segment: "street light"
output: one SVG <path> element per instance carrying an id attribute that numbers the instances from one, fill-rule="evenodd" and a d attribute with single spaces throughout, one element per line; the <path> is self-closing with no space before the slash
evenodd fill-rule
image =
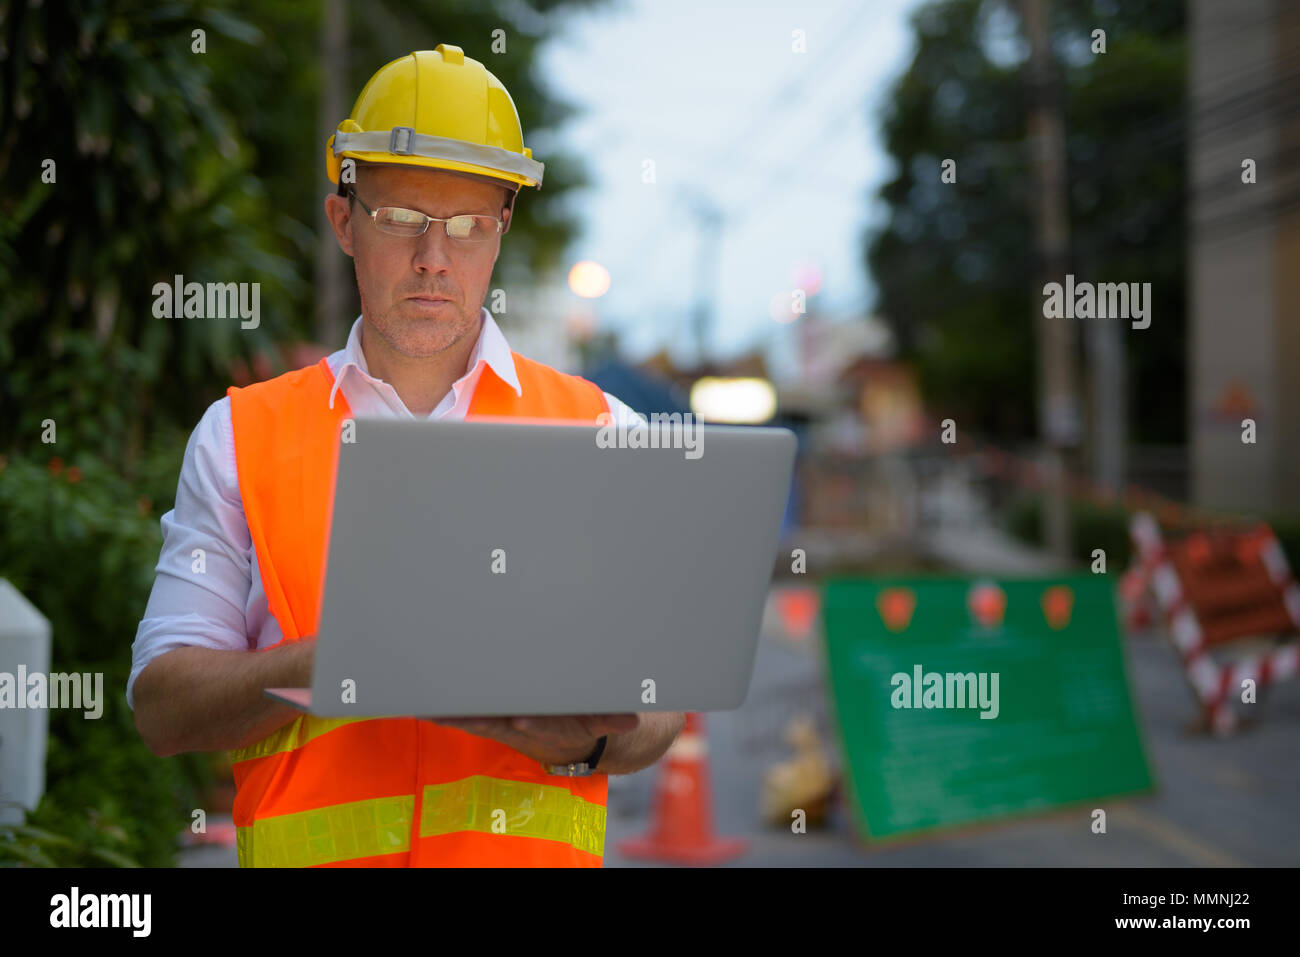
<path id="1" fill-rule="evenodd" d="M 777 410 L 777 396 L 772 384 L 763 378 L 745 378 L 703 377 L 695 382 L 690 391 L 690 405 L 693 412 L 702 419 L 715 422 L 742 424 L 758 424 L 769 421 Z"/>
<path id="2" fill-rule="evenodd" d="M 609 289 L 611 280 L 608 271 L 600 264 L 590 260 L 583 260 L 574 264 L 568 273 L 568 284 L 573 293 L 583 298 L 593 299 L 603 296 Z"/>

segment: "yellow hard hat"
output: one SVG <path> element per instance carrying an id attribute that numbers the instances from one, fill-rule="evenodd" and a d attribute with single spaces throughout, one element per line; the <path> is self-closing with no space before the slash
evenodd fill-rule
<path id="1" fill-rule="evenodd" d="M 501 82 L 478 61 L 464 56 L 462 48 L 441 43 L 432 51 L 417 51 L 386 64 L 373 75 L 358 96 L 350 117 L 342 121 L 327 142 L 326 158 L 327 176 L 337 185 L 344 156 L 358 161 L 435 168 L 484 177 L 515 188 L 541 185 L 545 165 L 533 159 L 531 150 L 523 146 L 522 128 L 512 99 Z"/>

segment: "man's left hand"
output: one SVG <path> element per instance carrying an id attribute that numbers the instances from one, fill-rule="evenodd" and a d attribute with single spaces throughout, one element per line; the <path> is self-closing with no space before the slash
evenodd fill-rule
<path id="1" fill-rule="evenodd" d="M 505 717 L 425 718 L 435 723 L 495 740 L 545 764 L 566 764 L 583 760 L 592 752 L 601 736 L 625 733 L 638 729 L 640 722 L 639 714 L 634 713 L 621 714 Z"/>

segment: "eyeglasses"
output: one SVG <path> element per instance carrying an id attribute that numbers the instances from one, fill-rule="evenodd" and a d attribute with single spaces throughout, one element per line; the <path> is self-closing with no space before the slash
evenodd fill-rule
<path id="1" fill-rule="evenodd" d="M 488 242 L 500 232 L 504 222 L 494 217 L 483 215 L 463 214 L 444 219 L 427 215 L 419 211 L 401 207 L 385 206 L 372 210 L 363 203 L 352 189 L 348 193 L 359 203 L 380 231 L 394 236 L 413 237 L 424 234 L 431 222 L 443 222 L 446 235 L 456 241 L 470 244 Z"/>

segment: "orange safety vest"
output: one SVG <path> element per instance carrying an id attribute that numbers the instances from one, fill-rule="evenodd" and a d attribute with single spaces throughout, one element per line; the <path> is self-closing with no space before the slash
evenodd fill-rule
<path id="1" fill-rule="evenodd" d="M 548 775 L 539 762 L 495 741 L 415 718 L 323 718 L 304 714 L 255 744 L 230 752 L 237 791 L 233 812 L 240 866 L 602 866 L 608 776 L 568 777 Z M 229 389 L 240 492 L 269 607 L 288 643 L 316 634 L 340 431 L 351 412 L 340 391 L 328 407 L 334 377 L 325 361 L 248 387 Z M 602 392 L 592 383 L 514 354 L 522 396 L 485 366 L 471 400 L 468 417 L 498 416 L 593 422 L 609 409 Z"/>

